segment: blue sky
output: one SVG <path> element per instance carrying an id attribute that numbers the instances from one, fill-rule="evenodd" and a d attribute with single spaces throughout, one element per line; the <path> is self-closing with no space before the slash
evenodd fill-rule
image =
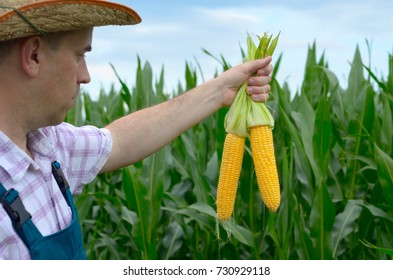
<path id="1" fill-rule="evenodd" d="M 87 55 L 92 82 L 84 87 L 93 97 L 101 87 L 108 88 L 113 82 L 117 88 L 118 84 L 109 63 L 113 64 L 121 77 L 131 86 L 134 82 L 138 54 L 143 61 L 149 61 L 153 68 L 154 74 L 158 76 L 163 66 L 165 70 L 165 81 L 167 90 L 171 91 L 179 81 L 184 82 L 185 60 L 196 66 L 196 59 L 203 69 L 205 80 L 212 78 L 215 70 L 220 68 L 217 62 L 202 52 L 203 47 L 216 56 L 222 55 L 233 65 L 241 62 L 240 46 L 245 47 L 245 40 L 247 33 L 262 34 L 266 31 L 273 34 L 281 33 L 275 56 L 283 52 L 283 57 L 278 74 L 279 82 L 287 81 L 293 90 L 300 87 L 303 77 L 308 46 L 316 41 L 318 57 L 324 52 L 330 68 L 338 77 L 344 87 L 348 75 L 351 61 L 357 45 L 359 46 L 364 63 L 369 64 L 369 55 L 365 39 L 371 41 L 371 68 L 380 76 L 387 76 L 388 53 L 393 54 L 393 0 L 332 0 L 328 1 L 316 0 L 302 0 L 298 1 L 282 0 L 259 1 L 211 0 L 188 1 L 172 0 L 161 1 L 145 0 L 134 1 L 118 0 L 117 2 L 130 6 L 138 12 L 142 18 L 142 23 L 134 26 L 117 26 L 99 27 L 94 30 L 93 52 Z"/>

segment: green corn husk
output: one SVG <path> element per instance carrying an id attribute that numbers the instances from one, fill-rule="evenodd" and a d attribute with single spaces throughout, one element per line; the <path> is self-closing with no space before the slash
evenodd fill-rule
<path id="1" fill-rule="evenodd" d="M 247 83 L 244 83 L 237 94 L 234 101 L 229 110 L 225 118 L 225 126 L 226 132 L 238 135 L 238 136 L 247 137 L 249 128 L 254 126 L 267 125 L 274 127 L 274 119 L 264 103 L 253 101 L 246 93 Z M 258 36 L 259 43 L 257 48 L 256 44 L 252 41 L 251 35 L 247 35 L 247 61 L 258 59 L 273 55 L 275 49 L 277 44 L 280 33 L 272 40 L 272 35 L 269 36 L 265 31 L 263 38 Z"/>

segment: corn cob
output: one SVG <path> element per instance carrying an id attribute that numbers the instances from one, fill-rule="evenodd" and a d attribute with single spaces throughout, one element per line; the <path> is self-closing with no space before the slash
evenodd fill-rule
<path id="1" fill-rule="evenodd" d="M 272 211 L 277 211 L 280 203 L 280 191 L 273 144 L 272 129 L 274 126 L 274 120 L 270 112 L 264 104 L 255 102 L 250 99 L 245 92 L 248 84 L 244 83 L 237 94 L 234 101 L 225 117 L 225 127 L 227 134 L 224 145 L 218 185 L 216 202 L 217 206 L 217 216 L 220 221 L 224 221 L 230 218 L 233 212 L 244 151 L 245 141 L 245 136 L 250 138 L 251 147 L 258 184 L 262 198 L 267 208 Z M 272 55 L 277 44 L 279 35 L 273 39 L 265 33 L 263 37 L 259 37 L 259 43 L 258 48 L 253 42 L 249 35 L 247 41 L 248 52 L 247 59 L 249 61 Z"/>
<path id="2" fill-rule="evenodd" d="M 255 170 L 259 189 L 266 207 L 271 211 L 276 212 L 280 204 L 280 190 L 274 150 L 272 131 L 271 127 L 267 125 L 255 126 L 250 128 L 250 142 Z"/>
<path id="3" fill-rule="evenodd" d="M 219 177 L 216 202 L 217 204 L 217 216 L 219 220 L 224 221 L 230 218 L 233 212 L 236 195 L 244 152 L 245 141 L 245 137 L 239 136 L 228 132 L 225 139 Z"/>
<path id="4" fill-rule="evenodd" d="M 280 204 L 280 189 L 276 164 L 272 132 L 272 129 L 274 125 L 274 120 L 264 104 L 257 104 L 252 101 L 249 104 L 250 106 L 247 123 L 250 132 L 249 136 L 255 170 L 259 189 L 266 207 L 271 211 L 276 212 Z M 273 55 L 275 49 L 279 38 L 279 33 L 272 41 L 272 35 L 268 36 L 265 32 L 264 37 L 260 38 L 260 42 L 254 53 L 255 58 L 262 58 Z M 250 49 L 255 49 L 250 39 L 249 41 Z M 251 52 L 251 58 L 253 55 Z"/>

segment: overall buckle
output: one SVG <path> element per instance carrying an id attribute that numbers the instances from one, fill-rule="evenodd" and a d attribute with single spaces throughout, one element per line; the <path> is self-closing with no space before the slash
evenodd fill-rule
<path id="1" fill-rule="evenodd" d="M 9 216 L 15 224 L 15 225 L 19 227 L 23 225 L 27 220 L 31 218 L 31 214 L 26 210 L 19 196 L 17 191 L 13 189 L 9 189 L 0 200 L 5 210 Z"/>
<path id="2" fill-rule="evenodd" d="M 66 189 L 69 188 L 69 185 L 66 179 L 62 170 L 59 162 L 55 161 L 53 162 L 52 163 L 52 173 L 59 187 L 63 194 L 67 193 L 66 192 Z"/>

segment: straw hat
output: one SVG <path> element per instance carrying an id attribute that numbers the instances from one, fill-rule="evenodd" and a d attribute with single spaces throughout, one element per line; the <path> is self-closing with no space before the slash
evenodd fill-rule
<path id="1" fill-rule="evenodd" d="M 29 37 L 27 36 L 63 31 L 75 30 L 89 27 L 109 25 L 131 25 L 141 22 L 140 16 L 132 9 L 123 5 L 102 0 L 0 0 L 0 41 L 6 41 L 18 38 Z"/>

